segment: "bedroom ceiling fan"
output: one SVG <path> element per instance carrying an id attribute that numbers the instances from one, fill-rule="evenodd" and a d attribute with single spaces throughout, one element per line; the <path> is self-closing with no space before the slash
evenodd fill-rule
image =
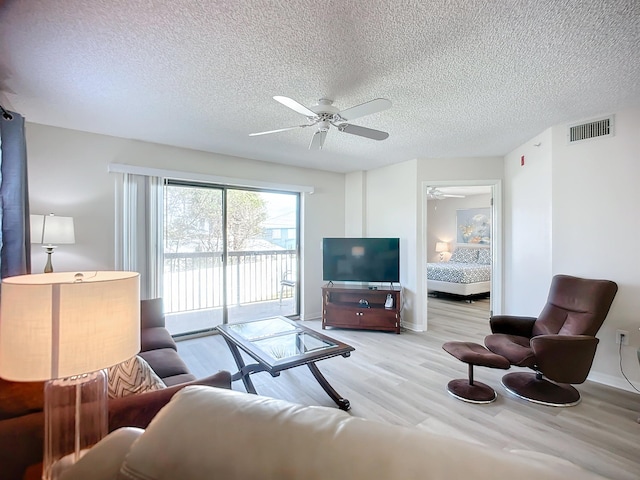
<path id="1" fill-rule="evenodd" d="M 443 192 L 435 187 L 428 187 L 427 192 L 427 198 L 432 200 L 435 199 L 440 200 L 446 198 L 465 198 L 465 195 L 453 194 L 448 194 Z"/>
<path id="2" fill-rule="evenodd" d="M 330 127 L 334 126 L 338 131 L 379 141 L 388 138 L 389 134 L 382 131 L 346 123 L 351 120 L 385 110 L 391 107 L 392 103 L 388 99 L 379 98 L 342 110 L 332 105 L 333 101 L 322 97 L 315 106 L 307 107 L 290 98 L 282 96 L 273 96 L 274 99 L 291 109 L 307 117 L 308 123 L 295 126 L 248 134 L 252 136 L 256 136 L 281 132 L 299 128 L 314 127 L 315 132 L 309 146 L 309 150 L 321 150 Z"/>

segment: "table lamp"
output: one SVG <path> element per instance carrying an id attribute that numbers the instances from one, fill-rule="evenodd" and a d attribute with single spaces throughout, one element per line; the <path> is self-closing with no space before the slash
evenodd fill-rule
<path id="1" fill-rule="evenodd" d="M 53 272 L 51 257 L 54 249 L 58 246 L 54 244 L 75 244 L 74 225 L 73 217 L 68 217 L 56 216 L 52 213 L 47 215 L 30 215 L 31 239 L 31 243 L 38 244 L 43 244 L 47 254 L 47 261 L 44 272 L 49 273 Z"/>
<path id="2" fill-rule="evenodd" d="M 444 258 L 444 253 L 449 251 L 448 242 L 436 242 L 435 252 L 439 253 L 439 258 L 440 262 L 443 262 Z"/>
<path id="3" fill-rule="evenodd" d="M 140 317 L 139 274 L 135 272 L 109 271 L 75 272 L 24 275 L 4 278 L 1 285 L 0 320 L 0 377 L 13 381 L 45 381 L 44 392 L 45 438 L 44 442 L 43 479 L 49 480 L 58 479 L 65 465 L 75 463 L 86 450 L 107 434 L 108 406 L 106 368 L 124 361 L 136 355 L 140 348 Z"/>

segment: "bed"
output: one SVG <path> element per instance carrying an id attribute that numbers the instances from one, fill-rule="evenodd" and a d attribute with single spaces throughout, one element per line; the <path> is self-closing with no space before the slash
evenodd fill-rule
<path id="1" fill-rule="evenodd" d="M 427 263 L 427 292 L 439 292 L 465 296 L 487 293 L 491 291 L 491 257 L 489 248 L 457 247 L 448 262 Z"/>

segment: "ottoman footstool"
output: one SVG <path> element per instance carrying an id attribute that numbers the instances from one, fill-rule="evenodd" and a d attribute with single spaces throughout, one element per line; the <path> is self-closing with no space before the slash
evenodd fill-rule
<path id="1" fill-rule="evenodd" d="M 452 380 L 447 384 L 447 389 L 451 395 L 461 400 L 472 403 L 492 403 L 497 397 L 495 390 L 486 384 L 473 380 L 473 369 L 474 365 L 492 368 L 510 369 L 510 363 L 506 358 L 491 352 L 482 345 L 468 342 L 448 342 L 443 345 L 443 349 L 461 361 L 468 364 L 468 379 L 458 379 Z"/>

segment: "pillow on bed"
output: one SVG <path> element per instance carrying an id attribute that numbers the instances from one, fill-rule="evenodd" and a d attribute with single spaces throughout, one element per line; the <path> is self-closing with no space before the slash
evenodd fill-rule
<path id="1" fill-rule="evenodd" d="M 477 263 L 478 257 L 478 249 L 474 248 L 455 248 L 455 249 L 449 261 L 459 263 Z"/>
<path id="2" fill-rule="evenodd" d="M 480 250 L 479 250 L 477 262 L 479 264 L 491 264 L 491 254 L 490 249 L 482 249 Z"/>

